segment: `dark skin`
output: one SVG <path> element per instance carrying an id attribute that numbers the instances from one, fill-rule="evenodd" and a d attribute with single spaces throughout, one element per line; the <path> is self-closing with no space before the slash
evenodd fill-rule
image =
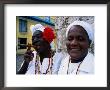
<path id="1" fill-rule="evenodd" d="M 32 43 L 34 48 L 38 53 L 40 57 L 41 65 L 42 63 L 44 58 L 50 58 L 51 56 L 50 50 L 51 52 L 51 50 L 49 42 L 48 42 L 44 39 L 41 31 L 38 30 L 33 34 L 32 39 Z"/>
<path id="2" fill-rule="evenodd" d="M 32 45 L 35 50 L 36 50 L 40 57 L 40 61 L 42 65 L 42 63 L 44 58 L 50 58 L 51 56 L 51 50 L 49 42 L 46 41 L 43 37 L 43 35 L 41 31 L 37 30 L 36 33 L 35 31 L 32 37 Z M 33 58 L 34 57 L 32 51 L 30 47 L 29 47 L 24 55 L 24 60 L 25 60 L 24 64 L 21 68 L 21 70 L 17 73 L 20 74 L 25 74 L 27 70 L 27 68 L 29 64 L 29 63 Z"/>
<path id="3" fill-rule="evenodd" d="M 88 52 L 88 49 L 90 45 L 91 41 L 90 41 L 87 33 L 85 29 L 84 31 L 84 28 L 78 25 L 74 25 L 76 26 L 72 26 L 69 31 L 68 34 L 68 36 L 66 42 L 67 50 L 71 58 L 71 62 L 74 63 L 76 63 L 83 60 L 86 56 Z"/>
<path id="4" fill-rule="evenodd" d="M 50 44 L 44 39 L 41 31 L 37 30 L 36 33 L 35 31 L 32 37 L 32 44 L 34 48 L 37 52 L 39 54 L 41 63 L 42 63 L 44 58 L 50 58 L 51 57 L 50 54 Z M 24 60 L 31 61 L 33 58 L 32 51 L 30 50 L 29 49 L 26 53 L 26 56 L 28 56 L 27 59 Z"/>

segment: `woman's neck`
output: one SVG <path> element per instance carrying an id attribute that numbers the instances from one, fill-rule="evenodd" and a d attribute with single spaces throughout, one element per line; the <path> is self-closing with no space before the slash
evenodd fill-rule
<path id="1" fill-rule="evenodd" d="M 51 54 L 50 49 L 48 52 L 48 50 L 44 52 L 39 54 L 41 63 L 42 64 L 44 58 L 51 58 Z"/>
<path id="2" fill-rule="evenodd" d="M 39 56 L 43 58 L 50 58 L 51 56 L 51 54 L 49 50 L 48 52 L 40 53 Z"/>
<path id="3" fill-rule="evenodd" d="M 71 63 L 78 63 L 84 60 L 84 58 L 79 58 L 81 59 L 71 59 Z"/>
<path id="4" fill-rule="evenodd" d="M 77 63 L 83 61 L 85 57 L 86 57 L 88 53 L 85 53 L 83 56 L 77 59 L 74 59 L 70 58 L 72 64 L 73 63 Z"/>

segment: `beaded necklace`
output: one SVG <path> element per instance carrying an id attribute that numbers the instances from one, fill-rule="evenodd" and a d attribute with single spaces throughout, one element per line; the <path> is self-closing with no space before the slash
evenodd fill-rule
<path id="1" fill-rule="evenodd" d="M 40 61 L 40 57 L 38 55 L 35 62 L 35 75 L 36 73 L 41 74 L 41 70 L 40 72 L 41 69 L 40 64 L 41 66 Z M 49 58 L 49 62 L 48 67 L 46 70 L 46 71 L 47 72 L 42 74 L 47 74 L 49 71 L 50 68 L 50 73 L 52 73 L 52 58 Z"/>
<path id="2" fill-rule="evenodd" d="M 77 75 L 79 71 L 80 66 L 82 63 L 82 61 L 81 61 L 78 66 L 75 74 Z M 69 65 L 71 61 L 70 57 L 69 59 L 68 67 L 67 71 L 67 74 L 69 74 Z M 73 72 L 72 70 L 71 74 Z"/>

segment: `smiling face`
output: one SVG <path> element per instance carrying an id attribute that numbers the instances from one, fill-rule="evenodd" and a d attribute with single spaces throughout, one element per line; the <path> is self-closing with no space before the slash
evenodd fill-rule
<path id="1" fill-rule="evenodd" d="M 83 58 L 87 55 L 89 46 L 90 44 L 88 35 L 86 31 L 85 29 L 84 31 L 84 28 L 78 25 L 74 25 L 76 26 L 72 26 L 69 31 L 68 34 L 66 42 L 67 50 L 69 54 L 70 55 L 72 60 L 78 60 Z"/>
<path id="2" fill-rule="evenodd" d="M 47 47 L 49 47 L 49 43 L 45 41 L 45 38 L 44 40 L 43 35 L 41 31 L 37 30 L 36 33 L 35 31 L 32 37 L 32 43 L 34 48 L 38 53 L 42 53 L 47 50 Z"/>

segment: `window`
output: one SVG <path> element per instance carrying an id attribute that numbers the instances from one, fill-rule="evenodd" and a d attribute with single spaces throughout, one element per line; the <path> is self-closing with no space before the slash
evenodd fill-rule
<path id="1" fill-rule="evenodd" d="M 27 42 L 27 38 L 18 38 L 18 49 L 26 49 L 27 47 L 26 46 Z"/>
<path id="2" fill-rule="evenodd" d="M 19 32 L 27 32 L 27 21 L 22 19 L 19 19 Z"/>

